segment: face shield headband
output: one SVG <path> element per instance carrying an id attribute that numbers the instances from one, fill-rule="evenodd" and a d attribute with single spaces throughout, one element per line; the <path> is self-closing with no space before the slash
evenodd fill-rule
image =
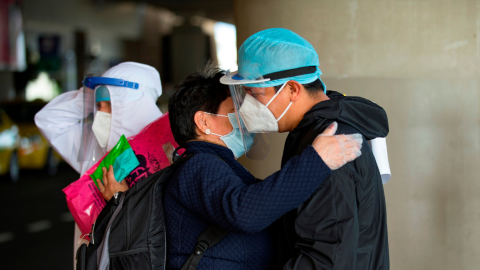
<path id="1" fill-rule="evenodd" d="M 324 92 L 326 93 L 326 86 L 321 79 L 320 76 L 323 73 L 315 66 L 306 66 L 308 67 L 303 67 L 281 71 L 267 74 L 259 77 L 257 76 L 249 76 L 256 79 L 246 79 L 241 77 L 238 72 L 231 77 L 230 83 L 225 81 L 221 83 L 232 85 L 233 84 L 241 84 L 245 86 L 252 87 L 265 87 L 281 85 L 290 80 L 294 80 L 302 84 L 307 84 L 319 79 L 322 84 Z"/>
<path id="2" fill-rule="evenodd" d="M 315 73 L 317 71 L 317 67 L 315 66 L 306 66 L 308 67 L 303 67 L 287 70 L 271 73 L 264 75 L 260 78 L 256 78 L 259 79 L 269 79 L 269 81 L 271 81 L 292 77 L 309 74 Z M 233 76 L 234 79 L 238 79 L 242 80 L 243 78 L 239 77 L 238 73 Z"/>
<path id="3" fill-rule="evenodd" d="M 118 86 L 132 89 L 136 90 L 139 88 L 139 84 L 135 82 L 126 81 L 121 79 L 104 77 L 93 77 L 87 76 L 82 83 L 86 86 L 91 89 L 95 89 L 97 86 L 101 85 L 105 85 Z"/>

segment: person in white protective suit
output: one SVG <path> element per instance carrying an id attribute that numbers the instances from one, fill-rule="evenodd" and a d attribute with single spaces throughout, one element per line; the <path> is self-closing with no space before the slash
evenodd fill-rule
<path id="1" fill-rule="evenodd" d="M 136 134 L 145 126 L 162 115 L 156 104 L 157 99 L 163 93 L 159 74 L 157 70 L 150 66 L 133 62 L 125 62 L 111 68 L 100 77 L 85 77 L 84 85 L 81 89 L 64 93 L 52 100 L 40 111 L 35 115 L 35 123 L 43 135 L 68 164 L 82 175 L 102 157 L 115 146 L 122 134 L 128 137 Z M 75 225 L 75 251 L 78 241 L 81 237 L 79 228 Z"/>

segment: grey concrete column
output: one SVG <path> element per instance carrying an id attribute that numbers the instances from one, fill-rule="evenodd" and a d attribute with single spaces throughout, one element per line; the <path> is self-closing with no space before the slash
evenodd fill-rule
<path id="1" fill-rule="evenodd" d="M 291 29 L 310 41 L 320 56 L 320 65 L 327 88 L 347 94 L 369 98 L 385 108 L 389 116 L 390 132 L 387 140 L 393 178 L 384 186 L 387 200 L 391 269 L 478 269 L 480 262 L 480 98 L 478 77 L 480 73 L 480 0 L 407 0 L 391 1 L 369 0 L 362 1 L 350 0 L 321 1 L 317 0 L 292 1 L 288 0 L 235 0 L 235 18 L 239 45 L 253 33 L 267 28 L 280 27 Z M 257 176 L 264 177 L 279 168 L 284 135 L 273 136 L 273 154 L 264 162 L 241 161 Z"/>

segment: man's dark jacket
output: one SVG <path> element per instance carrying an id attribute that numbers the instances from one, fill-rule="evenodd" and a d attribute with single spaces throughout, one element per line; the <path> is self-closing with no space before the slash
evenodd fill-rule
<path id="1" fill-rule="evenodd" d="M 333 172 L 331 176 L 322 183 L 311 197 L 296 209 L 282 217 L 274 226 L 278 232 L 278 249 L 279 267 L 302 270 L 315 269 L 339 269 L 352 270 L 389 269 L 389 257 L 386 209 L 382 180 L 371 149 L 367 141 L 379 137 L 386 137 L 388 133 L 388 119 L 385 111 L 375 103 L 360 97 L 347 97 L 331 90 L 326 93 L 330 99 L 319 103 L 306 113 L 303 119 L 287 138 L 282 159 L 282 166 L 291 158 L 299 154 L 335 120 L 338 124 L 337 134 L 348 134 L 359 133 L 363 135 L 362 156 Z"/>

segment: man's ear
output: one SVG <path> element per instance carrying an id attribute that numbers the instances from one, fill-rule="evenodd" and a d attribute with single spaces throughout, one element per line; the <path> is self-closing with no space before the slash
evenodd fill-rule
<path id="1" fill-rule="evenodd" d="M 203 133 L 205 133 L 205 130 L 209 128 L 209 126 L 206 118 L 204 113 L 201 111 L 197 111 L 194 116 L 194 121 L 198 129 Z"/>
<path id="2" fill-rule="evenodd" d="M 293 81 L 293 80 L 288 82 L 286 87 L 288 87 L 289 92 L 290 96 L 290 100 L 293 102 L 297 100 L 300 96 L 303 89 L 303 86 L 299 83 L 297 81 Z"/>

